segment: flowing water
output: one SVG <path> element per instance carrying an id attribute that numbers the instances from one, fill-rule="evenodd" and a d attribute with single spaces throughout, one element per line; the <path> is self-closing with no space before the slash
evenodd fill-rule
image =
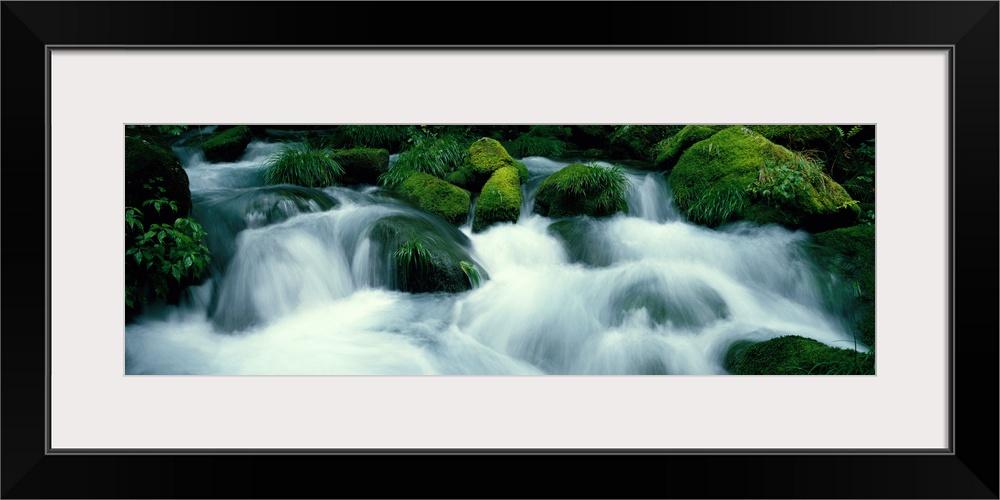
<path id="1" fill-rule="evenodd" d="M 558 220 L 532 214 L 533 196 L 543 178 L 569 163 L 535 156 L 523 159 L 532 177 L 523 187 L 524 199 L 520 220 L 473 234 L 470 220 L 457 229 L 404 203 L 375 186 L 314 189 L 291 186 L 263 186 L 260 173 L 263 159 L 280 145 L 255 140 L 238 162 L 211 164 L 195 149 L 175 148 L 190 179 L 195 218 L 206 228 L 213 260 L 211 276 L 204 284 L 187 289 L 181 305 L 149 304 L 143 314 L 125 327 L 125 366 L 127 374 L 343 374 L 347 375 L 476 374 L 725 374 L 724 360 L 729 347 L 741 340 L 757 341 L 790 334 L 813 338 L 832 346 L 867 350 L 854 341 L 846 315 L 836 306 L 833 277 L 818 271 L 805 251 L 810 235 L 773 226 L 736 224 L 713 230 L 689 223 L 674 205 L 669 187 L 661 174 L 630 170 L 629 214 L 600 219 L 581 217 Z M 418 218 L 465 250 L 488 277 L 479 287 L 462 293 L 406 293 L 393 290 L 389 262 L 369 235 L 374 223 L 394 214 Z"/>

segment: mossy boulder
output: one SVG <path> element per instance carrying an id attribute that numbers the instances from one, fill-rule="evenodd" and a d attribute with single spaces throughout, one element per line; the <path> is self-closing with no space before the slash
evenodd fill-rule
<path id="1" fill-rule="evenodd" d="M 377 184 L 378 178 L 388 170 L 389 156 L 388 150 L 375 148 L 355 148 L 335 150 L 330 157 L 338 162 L 344 171 L 343 184 Z"/>
<path id="2" fill-rule="evenodd" d="M 487 272 L 471 257 L 471 241 L 457 229 L 445 223 L 418 216 L 400 214 L 382 218 L 372 225 L 369 235 L 372 242 L 371 259 L 382 267 L 374 273 L 375 285 L 413 293 L 446 292 L 452 293 L 470 290 L 476 283 L 488 279 Z"/>
<path id="3" fill-rule="evenodd" d="M 466 164 L 445 176 L 444 180 L 454 185 L 464 189 L 468 189 L 469 180 L 472 176 L 471 171 L 471 165 Z"/>
<path id="4" fill-rule="evenodd" d="M 726 368 L 730 373 L 740 375 L 873 375 L 875 371 L 875 355 L 867 353 L 861 353 L 854 350 L 831 347 L 813 339 L 792 335 L 755 343 L 745 341 L 737 342 L 730 347 L 726 356 Z"/>
<path id="5" fill-rule="evenodd" d="M 535 199 L 534 211 L 541 215 L 551 217 L 569 217 L 577 215 L 585 215 L 595 217 L 609 216 L 619 212 L 628 212 L 627 201 L 628 181 L 623 172 L 617 167 L 609 167 L 593 164 L 578 164 L 569 165 L 550 175 L 540 185 Z"/>
<path id="6" fill-rule="evenodd" d="M 656 143 L 653 147 L 653 166 L 656 168 L 668 169 L 674 166 L 682 153 L 690 146 L 702 140 L 707 139 L 719 131 L 727 127 L 723 126 L 687 125 L 677 133 L 670 137 Z"/>
<path id="7" fill-rule="evenodd" d="M 441 217 L 453 225 L 461 226 L 467 219 L 471 201 L 469 192 L 436 177 L 423 173 L 415 173 L 406 179 L 397 190 L 400 194 L 418 208 Z"/>
<path id="8" fill-rule="evenodd" d="M 691 221 L 711 227 L 738 220 L 747 220 L 761 224 L 776 223 L 793 229 L 802 228 L 815 232 L 854 225 L 860 215 L 860 209 L 843 188 L 823 172 L 820 166 L 810 160 L 770 141 L 746 127 L 732 126 L 688 147 L 680 157 L 669 176 L 677 204 Z"/>
<path id="9" fill-rule="evenodd" d="M 525 166 L 511 157 L 501 143 L 491 138 L 483 137 L 472 144 L 469 149 L 469 177 L 467 181 L 468 188 L 473 191 L 479 191 L 497 170 L 506 167 L 513 167 L 518 173 L 519 177 L 524 176 L 518 183 L 522 183 L 527 180 L 527 170 Z"/>
<path id="10" fill-rule="evenodd" d="M 854 306 L 847 311 L 854 322 L 860 341 L 869 346 L 875 346 L 875 317 L 876 313 L 875 294 L 875 224 L 865 224 L 846 228 L 838 229 L 815 234 L 814 239 L 819 247 L 813 249 L 813 255 L 821 266 L 835 273 L 845 288 L 849 287 L 844 295 L 854 299 Z"/>
<path id="11" fill-rule="evenodd" d="M 192 207 L 188 176 L 181 166 L 178 157 L 169 149 L 163 147 L 155 142 L 136 136 L 125 136 L 125 206 L 138 208 L 143 214 L 142 222 L 145 228 L 155 223 L 172 224 L 177 217 L 187 217 Z M 168 208 L 162 208 L 159 213 L 151 206 L 142 206 L 145 200 L 165 198 L 176 202 L 178 210 L 174 213 Z"/>
<path id="12" fill-rule="evenodd" d="M 519 217 L 522 200 L 518 170 L 512 166 L 507 166 L 496 170 L 483 187 L 477 201 L 473 223 L 473 232 L 481 232 L 493 224 L 507 222 L 516 222 Z"/>
<path id="13" fill-rule="evenodd" d="M 206 159 L 211 162 L 234 162 L 240 158 L 253 138 L 253 134 L 248 126 L 238 126 L 216 133 L 201 143 Z"/>

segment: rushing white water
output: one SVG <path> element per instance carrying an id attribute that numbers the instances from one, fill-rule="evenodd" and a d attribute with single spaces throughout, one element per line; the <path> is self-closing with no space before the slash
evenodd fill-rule
<path id="1" fill-rule="evenodd" d="M 127 374 L 599 374 L 723 374 L 726 349 L 739 340 L 764 340 L 786 334 L 806 336 L 837 347 L 855 347 L 855 341 L 827 294 L 832 277 L 819 274 L 802 247 L 809 235 L 773 226 L 738 224 L 714 230 L 691 224 L 677 211 L 662 174 L 630 171 L 629 213 L 601 219 L 580 217 L 558 220 L 532 214 L 533 195 L 542 179 L 569 163 L 545 158 L 524 158 L 532 177 L 523 188 L 525 199 L 519 220 L 473 234 L 469 223 L 456 230 L 373 187 L 314 190 L 288 186 L 261 186 L 259 175 L 262 161 L 276 145 L 255 141 L 237 163 L 210 164 L 194 151 L 177 149 L 191 181 L 195 216 L 212 236 L 213 274 L 205 284 L 189 289 L 181 306 L 151 304 L 125 331 Z M 403 293 L 386 287 L 386 259 L 370 235 L 374 223 L 394 214 L 418 218 L 465 250 L 489 277 L 477 288 L 461 293 Z"/>

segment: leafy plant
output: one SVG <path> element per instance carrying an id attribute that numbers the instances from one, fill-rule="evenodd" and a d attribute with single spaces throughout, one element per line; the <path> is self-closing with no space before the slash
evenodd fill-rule
<path id="1" fill-rule="evenodd" d="M 284 145 L 281 149 L 264 160 L 264 182 L 270 184 L 279 184 L 286 183 L 309 187 L 324 187 L 332 185 L 342 178 L 345 172 L 342 166 L 334 159 L 332 150 L 306 142 L 300 143 L 292 143 Z"/>
<path id="2" fill-rule="evenodd" d="M 142 223 L 142 212 L 136 207 L 125 207 L 125 222 L 129 233 L 139 233 L 126 251 L 126 258 L 131 257 L 137 266 L 144 271 L 144 281 L 150 284 L 158 298 L 167 297 L 171 287 L 170 277 L 179 285 L 186 280 L 193 281 L 200 279 L 206 274 L 210 261 L 210 251 L 203 241 L 206 235 L 205 230 L 192 218 L 177 218 L 173 224 L 151 224 L 147 230 Z M 131 308 L 146 300 L 140 293 L 141 280 L 134 278 L 126 283 L 125 298 L 126 305 Z M 142 205 L 153 205 L 158 212 L 165 206 L 177 212 L 176 202 L 168 200 L 148 200 Z"/>
<path id="3" fill-rule="evenodd" d="M 772 160 L 767 160 L 760 170 L 756 181 L 747 186 L 747 192 L 754 196 L 759 196 L 769 200 L 776 204 L 791 202 L 811 185 L 825 189 L 826 184 L 822 179 L 822 161 L 812 160 L 799 156 L 791 165 L 778 164 Z"/>

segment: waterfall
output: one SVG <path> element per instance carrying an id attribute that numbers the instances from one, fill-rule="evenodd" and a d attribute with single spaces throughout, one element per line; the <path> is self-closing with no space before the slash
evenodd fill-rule
<path id="1" fill-rule="evenodd" d="M 176 148 L 191 181 L 193 216 L 205 227 L 213 257 L 212 274 L 204 284 L 189 288 L 180 306 L 152 304 L 125 329 L 126 372 L 130 374 L 405 374 L 596 374 L 723 374 L 726 350 L 738 341 L 758 341 L 791 334 L 809 337 L 838 348 L 856 345 L 847 323 L 827 297 L 831 277 L 817 270 L 804 248 L 808 233 L 741 222 L 714 230 L 689 223 L 673 204 L 671 189 L 661 173 L 629 170 L 628 213 L 605 218 L 575 217 L 555 220 L 531 212 L 540 181 L 569 163 L 539 156 L 522 159 L 531 175 L 522 188 L 522 210 L 518 222 L 498 224 L 474 235 L 469 222 L 456 228 L 373 187 L 312 189 L 294 186 L 263 186 L 260 174 L 262 163 L 276 144 L 254 141 L 240 160 L 230 163 L 208 163 L 193 149 Z M 389 250 L 376 233 L 388 221 L 406 221 L 483 271 L 482 285 L 461 292 L 401 292 Z"/>

